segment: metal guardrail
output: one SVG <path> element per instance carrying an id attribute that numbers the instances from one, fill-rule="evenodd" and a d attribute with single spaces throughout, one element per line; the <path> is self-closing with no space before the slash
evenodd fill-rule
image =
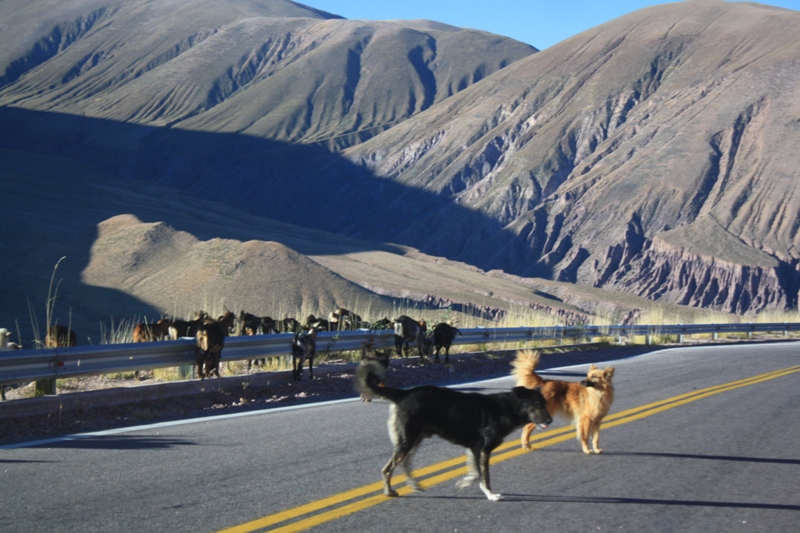
<path id="1" fill-rule="evenodd" d="M 195 362 L 193 339 L 186 338 L 173 341 L 104 345 L 66 348 L 27 350 L 0 352 L 0 385 L 83 376 L 190 365 Z M 744 324 L 649 325 L 623 326 L 619 325 L 567 327 L 478 328 L 460 329 L 462 335 L 456 337 L 452 345 L 486 344 L 543 340 L 586 339 L 603 337 L 660 336 L 679 336 L 679 342 L 684 335 L 715 334 L 800 331 L 800 323 L 748 323 Z M 287 356 L 291 355 L 291 333 L 266 335 L 227 337 L 222 354 L 221 361 L 229 361 Z M 317 337 L 317 352 L 360 350 L 364 343 L 369 342 L 377 349 L 394 348 L 394 332 L 390 330 L 357 330 L 337 332 L 320 332 Z"/>

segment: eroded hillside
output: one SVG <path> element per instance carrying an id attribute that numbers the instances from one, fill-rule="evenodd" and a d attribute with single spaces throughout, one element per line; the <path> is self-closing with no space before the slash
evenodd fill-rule
<path id="1" fill-rule="evenodd" d="M 752 4 L 712 2 L 682 2 L 645 9 L 586 32 L 521 61 L 441 105 L 348 152 L 349 157 L 383 178 L 420 188 L 447 199 L 427 216 L 414 221 L 400 234 L 427 251 L 474 262 L 482 261 L 511 272 L 615 289 L 686 305 L 711 306 L 736 312 L 797 305 L 800 211 L 796 155 L 800 150 L 800 69 L 800 13 Z M 485 215 L 469 241 L 448 238 L 465 208 Z M 423 237 L 422 224 L 432 230 Z"/>
<path id="2" fill-rule="evenodd" d="M 681 2 L 646 8 L 588 31 L 541 52 L 508 39 L 430 22 L 372 23 L 345 20 L 290 2 L 255 3 L 244 0 L 159 4 L 90 0 L 65 3 L 46 0 L 46 16 L 31 17 L 33 6 L 14 0 L 0 3 L 0 12 L 12 31 L 3 33 L 0 57 L 0 147 L 15 153 L 51 156 L 93 169 L 104 181 L 137 180 L 280 222 L 372 243 L 394 243 L 507 279 L 543 279 L 612 290 L 663 302 L 741 313 L 796 307 L 800 285 L 798 238 L 800 219 L 796 154 L 800 152 L 800 13 L 746 2 Z"/>

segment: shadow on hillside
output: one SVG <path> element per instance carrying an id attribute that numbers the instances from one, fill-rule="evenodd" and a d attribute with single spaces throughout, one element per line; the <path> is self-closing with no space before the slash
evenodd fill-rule
<path id="1" fill-rule="evenodd" d="M 116 290 L 85 285 L 80 281 L 100 222 L 118 214 L 131 213 L 144 222 L 160 221 L 205 240 L 216 237 L 243 240 L 256 239 L 282 242 L 281 231 L 259 228 L 263 217 L 326 233 L 297 238 L 296 232 L 283 243 L 305 255 L 343 253 L 349 249 L 331 234 L 353 237 L 384 251 L 392 249 L 391 243 L 411 246 L 429 254 L 469 263 L 486 270 L 500 269 L 521 275 L 547 275 L 526 267 L 515 270 L 513 265 L 533 265 L 529 244 L 502 229 L 497 222 L 456 204 L 446 195 L 438 195 L 377 177 L 368 170 L 321 146 L 287 144 L 238 134 L 211 133 L 152 127 L 71 115 L 0 106 L 0 148 L 37 156 L 53 156 L 89 168 L 116 191 L 101 208 L 85 209 L 80 198 L 88 190 L 76 183 L 63 200 L 65 175 L 44 176 L 23 192 L 31 197 L 50 195 L 53 212 L 37 213 L 35 225 L 44 221 L 51 228 L 16 229 L 6 236 L 9 249 L 16 249 L 16 242 L 38 242 L 43 235 L 56 246 L 39 243 L 27 266 L 8 256 L 0 265 L 0 274 L 23 282 L 3 290 L 3 300 L 22 303 L 13 310 L 0 310 L 0 326 L 13 328 L 19 320 L 24 345 L 29 348 L 34 328 L 23 305 L 31 296 L 43 338 L 46 291 L 52 268 L 62 255 L 68 255 L 55 280 L 62 280 L 55 312 L 59 324 L 74 324 L 81 344 L 101 342 L 96 317 L 103 317 L 107 329 L 111 319 L 156 320 L 160 314 L 151 305 Z M 233 221 L 221 204 L 255 216 Z M 138 194 L 138 200 L 125 201 L 128 186 Z M 50 191 L 50 183 L 59 183 L 59 192 Z M 26 217 L 25 207 L 19 207 L 20 217 Z M 14 176 L 0 176 L 1 180 L 11 180 Z"/>
<path id="2" fill-rule="evenodd" d="M 377 177 L 366 169 L 320 146 L 287 144 L 238 134 L 211 133 L 151 127 L 78 116 L 0 107 L 0 148 L 66 158 L 94 169 L 101 175 L 120 180 L 139 180 L 167 186 L 197 198 L 224 203 L 256 215 L 374 242 L 389 242 L 411 246 L 427 253 L 469 263 L 486 270 L 497 269 L 520 275 L 548 275 L 537 271 L 526 240 L 503 230 L 499 223 L 477 212 L 457 205 L 446 195 L 438 195 Z M 190 231 L 183 218 L 165 216 L 163 221 L 179 230 Z M 296 250 L 306 254 L 316 253 L 310 241 Z M 150 223 L 147 213 L 136 213 L 131 213 Z M 217 237 L 241 238 L 240 233 L 232 234 Z"/>

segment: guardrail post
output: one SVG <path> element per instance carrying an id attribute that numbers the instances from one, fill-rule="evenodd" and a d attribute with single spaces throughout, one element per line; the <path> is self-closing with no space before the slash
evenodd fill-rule
<path id="1" fill-rule="evenodd" d="M 718 332 L 716 331 L 712 333 L 712 340 L 717 341 L 718 339 Z"/>
<path id="2" fill-rule="evenodd" d="M 678 343 L 681 344 L 684 342 L 684 334 L 679 334 L 678 337 Z"/>
<path id="3" fill-rule="evenodd" d="M 50 380 L 38 381 L 35 382 L 35 396 L 52 395 L 56 394 L 56 379 L 48 379 Z"/>

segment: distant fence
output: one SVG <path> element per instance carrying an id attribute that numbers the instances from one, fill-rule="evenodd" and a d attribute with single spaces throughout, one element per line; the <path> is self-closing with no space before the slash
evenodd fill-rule
<path id="1" fill-rule="evenodd" d="M 180 339 L 175 341 L 85 346 L 66 348 L 10 351 L 0 352 L 0 385 L 153 369 L 189 365 L 195 363 L 193 339 Z M 800 331 L 800 323 L 657 325 L 613 326 L 490 328 L 460 329 L 462 335 L 455 338 L 453 345 L 472 345 L 548 340 L 586 339 L 608 337 L 614 338 L 644 336 L 649 344 L 654 336 L 676 336 L 679 343 L 686 335 L 770 332 L 784 332 Z M 229 361 L 290 356 L 292 333 L 228 337 L 222 352 L 222 361 Z M 317 352 L 361 350 L 363 344 L 369 342 L 376 349 L 394 348 L 394 333 L 390 330 L 357 330 L 337 332 L 320 332 L 317 337 Z"/>

